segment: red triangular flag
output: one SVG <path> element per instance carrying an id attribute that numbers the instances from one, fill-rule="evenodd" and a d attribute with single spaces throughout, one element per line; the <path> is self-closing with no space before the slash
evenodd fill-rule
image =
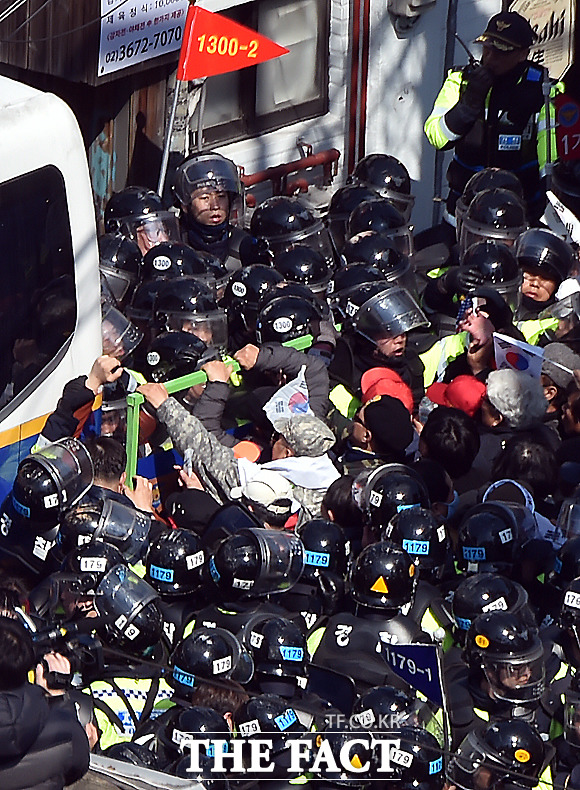
<path id="1" fill-rule="evenodd" d="M 250 66 L 278 57 L 289 52 L 287 48 L 281 46 L 262 35 L 223 16 L 195 6 L 190 6 L 188 12 L 183 34 L 183 39 L 177 72 L 177 80 L 190 80 L 238 70 Z"/>

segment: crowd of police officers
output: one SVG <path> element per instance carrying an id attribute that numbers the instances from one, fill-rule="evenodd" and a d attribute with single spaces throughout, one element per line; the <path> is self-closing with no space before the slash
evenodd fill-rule
<path id="1" fill-rule="evenodd" d="M 174 208 L 150 190 L 133 185 L 114 195 L 106 206 L 100 248 L 104 352 L 87 375 L 69 383 L 31 454 L 21 462 L 0 516 L 0 630 L 21 629 L 51 705 L 73 705 L 94 753 L 204 783 L 255 785 L 261 778 L 222 758 L 216 774 L 213 738 L 229 753 L 236 738 L 268 737 L 272 745 L 269 777 L 282 785 L 321 781 L 327 786 L 392 782 L 407 790 L 575 787 L 580 781 L 580 497 L 580 389 L 580 266 L 576 249 L 537 218 L 512 167 L 479 167 L 468 180 L 443 233 L 416 246 L 410 221 L 414 198 L 407 168 L 391 154 L 364 156 L 322 214 L 303 196 L 272 196 L 249 212 L 236 165 L 216 152 L 201 152 L 188 157 L 174 174 Z M 156 501 L 146 479 L 126 480 L 126 396 L 137 389 L 144 395 L 138 449 L 144 461 L 175 448 L 185 460 Z M 0 749 L 0 774 L 7 787 L 58 787 L 42 783 L 42 751 L 12 735 Z M 511 369 L 496 370 L 494 334 L 544 350 L 541 377 L 525 374 L 514 345 Z M 307 388 L 293 415 L 278 422 L 263 410 L 280 386 L 299 377 Z M 551 190 L 578 217 L 580 181 L 574 162 L 555 164 Z M 322 749 L 337 759 L 319 774 L 292 772 L 289 743 L 306 738 L 314 761 Z M 480 72 L 459 115 L 464 124 L 490 89 Z M 163 383 L 201 369 L 208 380 L 169 397 Z M 2 701 L 0 730 L 17 734 L 22 720 Z M 193 773 L 187 744 L 202 739 L 201 758 Z M 395 740 L 386 774 L 379 738 Z M 26 786 L 11 778 L 26 759 L 31 764 Z M 283 344 L 309 334 L 313 342 L 304 352 Z M 429 659 L 397 647 L 432 646 Z M 503 29 L 494 16 L 487 37 Z"/>

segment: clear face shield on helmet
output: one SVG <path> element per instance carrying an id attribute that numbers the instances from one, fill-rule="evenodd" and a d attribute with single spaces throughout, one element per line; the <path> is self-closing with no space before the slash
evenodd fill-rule
<path id="1" fill-rule="evenodd" d="M 490 755 L 488 748 L 482 744 L 475 733 L 470 732 L 457 749 L 455 754 L 451 758 L 446 770 L 447 781 L 450 785 L 454 785 L 460 790 L 491 790 L 503 781 L 509 780 L 513 783 L 517 782 L 517 777 L 510 774 L 509 770 Z"/>
<path id="2" fill-rule="evenodd" d="M 134 351 L 143 338 L 143 333 L 118 310 L 110 305 L 103 305 L 101 326 L 103 353 L 121 360 Z"/>
<path id="3" fill-rule="evenodd" d="M 211 346 L 217 349 L 226 349 L 228 340 L 228 325 L 226 312 L 222 309 L 206 313 L 193 313 L 183 312 L 167 313 L 166 329 L 171 330 L 188 332 L 200 338 L 207 346 Z"/>
<path id="4" fill-rule="evenodd" d="M 468 248 L 475 243 L 488 240 L 500 242 L 509 247 L 513 246 L 520 234 L 527 229 L 527 225 L 503 228 L 490 225 L 483 225 L 474 221 L 465 215 L 462 222 L 461 231 L 461 235 L 459 236 L 460 260 L 463 260 L 463 256 Z"/>
<path id="5" fill-rule="evenodd" d="M 354 319 L 353 324 L 355 331 L 373 343 L 382 340 L 399 336 L 422 326 L 429 327 L 429 322 L 419 306 L 407 290 L 399 286 L 395 286 L 379 293 L 372 297 L 361 306 Z"/>
<path id="6" fill-rule="evenodd" d="M 243 228 L 245 209 L 244 189 L 235 163 L 223 157 L 210 154 L 195 157 L 189 162 L 185 162 L 177 169 L 175 177 L 174 190 L 176 197 L 183 206 L 189 206 L 195 193 L 227 193 L 229 201 L 229 212 L 228 223 Z"/>
<path id="7" fill-rule="evenodd" d="M 380 234 L 387 238 L 391 239 L 394 244 L 397 251 L 409 258 L 413 256 L 415 251 L 413 234 L 412 230 L 412 226 L 404 225 L 399 228 L 395 228 L 388 230 L 382 230 Z"/>
<path id="8" fill-rule="evenodd" d="M 134 216 L 129 216 L 119 220 L 120 233 L 136 242 L 143 255 L 159 243 L 171 241 L 180 241 L 179 223 L 176 215 L 171 210 L 148 215 Z"/>
<path id="9" fill-rule="evenodd" d="M 148 545 L 148 537 L 151 524 L 150 518 L 134 508 L 107 498 L 104 502 L 98 526 L 92 540 L 102 540 L 115 546 L 121 551 L 126 561 L 130 564 L 138 561 L 143 555 Z"/>
<path id="10" fill-rule="evenodd" d="M 61 500 L 60 504 L 62 508 L 68 508 L 75 504 L 88 490 L 93 483 L 93 463 L 86 448 L 78 439 L 67 437 L 45 447 L 29 456 L 47 472 L 55 483 Z"/>
<path id="11" fill-rule="evenodd" d="M 103 279 L 106 288 L 117 304 L 120 304 L 123 300 L 132 286 L 137 282 L 136 278 L 131 276 L 128 272 L 100 264 L 101 282 L 103 288 Z"/>
<path id="12" fill-rule="evenodd" d="M 256 528 L 252 529 L 242 530 L 240 534 L 251 536 L 257 546 L 261 560 L 261 568 L 259 576 L 251 589 L 252 595 L 263 595 L 276 592 L 282 592 L 294 586 L 300 577 L 304 566 L 304 550 L 303 545 L 299 538 L 292 534 L 268 529 Z"/>
<path id="13" fill-rule="evenodd" d="M 332 268 L 335 264 L 335 253 L 333 244 L 328 230 L 321 221 L 317 221 L 300 232 L 296 231 L 292 233 L 283 235 L 277 235 L 276 237 L 267 239 L 268 247 L 273 255 L 285 251 L 293 249 L 296 244 L 306 246 L 320 253 Z"/>
<path id="14" fill-rule="evenodd" d="M 539 699 L 545 689 L 545 673 L 544 652 L 541 643 L 537 640 L 537 645 L 524 655 L 504 657 L 482 655 L 483 671 L 490 685 L 493 696 L 498 699 L 514 703 L 522 703 L 529 702 Z"/>
<path id="15" fill-rule="evenodd" d="M 107 572 L 97 587 L 94 604 L 100 616 L 110 618 L 111 622 L 109 626 L 116 633 L 130 640 L 135 639 L 139 634 L 138 629 L 132 624 L 134 620 L 146 605 L 156 600 L 158 596 L 154 589 L 125 565 L 116 565 Z"/>
<path id="16" fill-rule="evenodd" d="M 540 313 L 539 318 L 544 336 L 550 341 L 561 341 L 567 338 L 580 339 L 580 292 L 575 292 L 556 302 L 545 309 Z"/>

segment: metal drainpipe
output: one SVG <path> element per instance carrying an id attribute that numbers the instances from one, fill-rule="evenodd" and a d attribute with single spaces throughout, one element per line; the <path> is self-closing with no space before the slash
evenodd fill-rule
<path id="1" fill-rule="evenodd" d="M 458 0 L 449 0 L 446 28 L 445 49 L 443 75 L 443 79 L 445 79 L 448 71 L 453 66 L 455 49 L 455 35 L 457 28 L 457 18 Z M 441 150 L 437 150 L 435 156 L 433 192 L 434 196 L 441 196 L 443 185 L 443 170 L 444 152 Z M 432 225 L 437 225 L 440 221 L 441 217 L 442 205 L 441 201 L 434 201 L 433 206 L 432 221 Z"/>

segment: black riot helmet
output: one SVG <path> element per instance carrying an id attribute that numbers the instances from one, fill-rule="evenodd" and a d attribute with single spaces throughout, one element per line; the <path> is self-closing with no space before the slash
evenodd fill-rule
<path id="1" fill-rule="evenodd" d="M 99 257 L 99 269 L 117 305 L 124 305 L 130 298 L 136 285 L 142 276 L 142 255 L 137 243 L 117 233 L 109 233 L 98 237 Z"/>
<path id="2" fill-rule="evenodd" d="M 467 634 L 464 652 L 464 658 L 470 669 L 481 668 L 490 686 L 491 695 L 496 699 L 517 704 L 534 701 L 540 698 L 545 689 L 545 671 L 543 646 L 538 634 L 538 628 L 527 624 L 518 614 L 498 610 L 477 616 L 472 623 Z"/>
<path id="3" fill-rule="evenodd" d="M 525 589 L 519 584 L 505 577 L 495 573 L 484 572 L 465 578 L 457 588 L 454 594 L 452 604 L 452 612 L 457 628 L 457 634 L 459 641 L 463 644 L 468 630 L 474 619 L 481 614 L 493 611 L 506 611 L 511 612 L 525 619 L 530 625 L 534 625 L 534 618 L 528 604 L 528 595 Z"/>
<path id="4" fill-rule="evenodd" d="M 316 295 L 308 285 L 294 281 L 288 281 L 284 280 L 277 283 L 262 296 L 260 300 L 260 309 L 264 308 L 268 303 L 282 296 L 292 296 L 299 297 L 313 306 L 318 314 L 325 320 L 331 320 L 331 311 L 324 294 Z"/>
<path id="5" fill-rule="evenodd" d="M 523 232 L 517 240 L 515 247 L 515 253 L 518 265 L 524 271 L 537 272 L 552 280 L 558 285 L 570 275 L 575 259 L 574 252 L 570 244 L 548 228 L 532 228 Z"/>
<path id="6" fill-rule="evenodd" d="M 273 196 L 260 203 L 255 210 L 250 221 L 250 230 L 253 236 L 267 240 L 270 251 L 274 254 L 290 248 L 297 244 L 305 245 L 319 251 L 332 267 L 334 263 L 334 255 L 329 234 L 321 221 L 317 219 L 310 208 L 298 197 Z"/>
<path id="7" fill-rule="evenodd" d="M 102 319 L 101 326 L 102 349 L 104 354 L 123 360 L 138 348 L 144 337 L 144 332 L 127 318 L 125 314 L 112 305 L 105 302 L 101 308 Z"/>
<path id="8" fill-rule="evenodd" d="M 212 290 L 194 277 L 188 276 L 165 281 L 157 292 L 153 308 L 154 317 L 158 327 L 163 330 L 189 331 L 199 337 L 207 344 L 219 348 L 225 348 L 227 344 L 227 319 L 225 311 L 218 306 Z"/>
<path id="9" fill-rule="evenodd" d="M 346 229 L 348 220 L 351 213 L 362 201 L 372 199 L 376 196 L 376 192 L 368 187 L 357 183 L 352 183 L 338 189 L 332 196 L 329 207 L 326 221 L 336 249 L 341 253 L 345 241 Z"/>
<path id="10" fill-rule="evenodd" d="M 481 286 L 492 288 L 499 293 L 513 310 L 517 309 L 519 302 L 520 289 L 522 281 L 522 273 L 512 248 L 500 241 L 486 239 L 474 243 L 465 251 L 462 262 L 462 269 L 468 270 L 479 277 Z"/>
<path id="11" fill-rule="evenodd" d="M 376 230 L 366 230 L 351 237 L 345 244 L 343 248 L 342 256 L 347 263 L 361 261 L 376 266 L 388 282 L 401 285 L 413 293 L 417 290 L 412 267 L 409 257 L 401 252 L 393 240 L 388 236 Z"/>
<path id="12" fill-rule="evenodd" d="M 353 485 L 354 494 L 359 506 L 367 516 L 372 526 L 379 528 L 385 528 L 396 514 L 403 510 L 411 508 L 430 508 L 430 503 L 428 491 L 424 481 L 416 471 L 403 464 L 389 463 L 369 471 L 365 471 L 358 476 Z"/>
<path id="13" fill-rule="evenodd" d="M 145 368 L 143 372 L 148 380 L 158 383 L 167 381 L 196 372 L 206 362 L 216 358 L 216 353 L 207 347 L 203 340 L 190 332 L 176 331 L 170 331 L 158 335 L 152 342 L 147 351 Z"/>
<path id="14" fill-rule="evenodd" d="M 305 635 L 297 624 L 286 618 L 272 615 L 268 613 L 255 613 L 242 628 L 239 635 L 243 645 L 252 655 L 256 674 L 280 678 L 289 677 L 303 677 L 306 673 L 306 668 L 308 661 L 308 655 Z"/>
<path id="15" fill-rule="evenodd" d="M 157 245 L 146 253 L 143 259 L 143 278 L 148 280 L 162 278 L 167 279 L 184 276 L 192 276 L 214 289 L 224 284 L 228 276 L 228 272 L 218 258 L 206 252 L 195 250 L 188 245 L 178 242 L 165 242 Z"/>
<path id="16" fill-rule="evenodd" d="M 244 528 L 224 540 L 216 549 L 208 564 L 209 575 L 216 587 L 225 597 L 260 596 L 289 589 L 298 581 L 304 565 L 304 552 L 302 543 L 296 535 L 264 528 Z"/>
<path id="17" fill-rule="evenodd" d="M 508 506 L 498 502 L 487 502 L 473 506 L 466 512 L 459 526 L 457 553 L 457 566 L 461 571 L 469 573 L 493 572 L 510 574 L 520 545 L 518 523 L 514 514 Z"/>
<path id="18" fill-rule="evenodd" d="M 509 245 L 514 243 L 518 236 L 527 228 L 526 211 L 524 201 L 508 189 L 488 189 L 477 194 L 471 202 L 464 216 L 459 242 L 461 259 L 469 246 L 477 241 L 488 239 L 497 240 Z"/>
<path id="19" fill-rule="evenodd" d="M 275 253 L 273 267 L 282 275 L 285 280 L 302 283 L 310 288 L 315 295 L 325 292 L 332 273 L 332 269 L 327 260 L 319 251 L 302 244 L 296 244 L 292 248 Z"/>
<path id="20" fill-rule="evenodd" d="M 183 529 L 173 529 L 161 533 L 149 546 L 144 562 L 145 566 L 145 580 L 163 597 L 170 598 L 188 595 L 198 590 L 203 581 L 202 571 L 205 563 L 205 554 L 200 542 L 200 538 L 191 531 Z"/>
<path id="21" fill-rule="evenodd" d="M 392 686 L 384 685 L 371 688 L 360 695 L 353 705 L 353 719 L 363 728 L 375 731 L 391 731 L 396 730 L 400 727 L 417 723 L 417 699 L 411 694 Z"/>
<path id="22" fill-rule="evenodd" d="M 313 303 L 301 297 L 289 295 L 276 298 L 264 305 L 259 311 L 256 324 L 256 337 L 260 345 L 269 342 L 283 342 L 310 334 L 316 334 L 316 327 L 322 316 L 322 311 Z"/>
<path id="23" fill-rule="evenodd" d="M 156 193 L 149 189 L 137 186 L 130 186 L 119 192 L 113 194 L 105 206 L 104 217 L 105 232 L 110 233 L 118 233 L 136 242 L 143 254 L 156 244 L 164 241 L 179 240 L 179 232 L 177 218 L 173 212 L 166 210 L 160 197 Z"/>
<path id="24" fill-rule="evenodd" d="M 430 326 L 427 318 L 411 294 L 405 289 L 399 286 L 392 286 L 372 296 L 358 309 L 353 320 L 353 328 L 355 332 L 373 344 L 385 339 L 396 337 L 422 326 Z"/>
<path id="25" fill-rule="evenodd" d="M 354 326 L 354 320 L 360 308 L 368 302 L 373 297 L 384 292 L 389 289 L 389 285 L 383 278 L 372 282 L 364 282 L 342 291 L 338 295 L 336 300 L 330 298 L 329 302 L 336 317 L 342 324 L 342 331 L 352 333 Z"/>
<path id="26" fill-rule="evenodd" d="M 392 733 L 400 742 L 398 747 L 391 752 L 391 766 L 393 770 L 388 779 L 396 781 L 396 786 L 405 790 L 443 790 L 445 779 L 443 770 L 444 764 L 442 749 L 435 736 L 429 730 L 416 726 L 404 726 Z M 381 778 L 385 775 L 375 770 L 381 767 L 382 762 L 380 753 L 375 749 L 372 771 L 375 778 Z"/>
<path id="27" fill-rule="evenodd" d="M 406 551 L 390 541 L 382 541 L 365 547 L 356 559 L 349 574 L 350 592 L 351 596 L 356 603 L 370 608 L 391 611 L 397 611 L 413 600 L 415 588 L 415 566 Z"/>
<path id="28" fill-rule="evenodd" d="M 415 196 L 411 196 L 411 183 L 408 171 L 404 164 L 392 155 L 379 153 L 367 155 L 360 160 L 348 180 L 352 183 L 357 183 L 368 187 L 377 192 L 380 196 L 389 200 L 403 215 L 407 223 L 410 218 Z"/>
<path id="29" fill-rule="evenodd" d="M 167 765 L 183 754 L 189 748 L 186 744 L 197 740 L 212 741 L 224 741 L 226 750 L 232 734 L 224 717 L 212 708 L 203 706 L 192 706 L 184 709 L 178 705 L 163 727 L 158 730 L 156 736 L 156 749 L 159 760 Z M 214 757 L 214 744 L 202 746 L 201 756 Z"/>
<path id="30" fill-rule="evenodd" d="M 577 218 L 580 217 L 580 164 L 579 160 L 563 161 L 559 160 L 554 163 L 552 174 L 551 189 L 554 194 Z"/>
<path id="31" fill-rule="evenodd" d="M 75 548 L 66 555 L 61 566 L 61 570 L 65 576 L 64 586 L 73 594 L 85 595 L 95 595 L 99 583 L 110 569 L 118 565 L 126 564 L 122 554 L 115 546 L 100 540 Z M 70 579 L 71 574 L 75 576 L 74 580 Z"/>
<path id="32" fill-rule="evenodd" d="M 50 523 L 32 521 L 15 509 L 11 492 L 9 493 L 2 504 L 0 510 L 0 557 L 8 557 L 14 559 L 34 573 L 41 575 L 43 579 L 50 573 L 57 570 L 54 563 L 55 557 L 54 549 L 59 529 L 58 524 L 54 525 Z"/>
<path id="33" fill-rule="evenodd" d="M 116 565 L 106 573 L 97 586 L 94 605 L 99 615 L 107 620 L 106 625 L 99 629 L 108 644 L 128 651 L 133 654 L 141 655 L 159 642 L 163 629 L 163 620 L 157 604 L 158 596 L 154 589 L 125 565 Z"/>
<path id="34" fill-rule="evenodd" d="M 505 189 L 511 191 L 523 200 L 523 188 L 520 180 L 513 172 L 493 167 L 489 167 L 481 170 L 472 175 L 465 186 L 462 194 L 458 199 L 456 204 L 455 213 L 457 224 L 457 238 L 460 238 L 461 226 L 465 213 L 471 202 L 477 194 L 485 190 L 494 189 Z"/>
<path id="35" fill-rule="evenodd" d="M 346 573 L 350 551 L 350 545 L 341 526 L 335 522 L 323 519 L 314 519 L 305 523 L 300 527 L 299 536 L 304 546 L 304 570 L 300 579 L 307 581 L 314 581 L 322 574 L 329 572 L 342 576 Z"/>
<path id="36" fill-rule="evenodd" d="M 173 189 L 175 195 L 182 206 L 189 206 L 196 190 L 223 191 L 228 193 L 230 208 L 229 222 L 242 225 L 244 208 L 244 190 L 237 167 L 233 161 L 216 152 L 209 151 L 193 154 L 177 168 L 174 178 Z"/>
<path id="37" fill-rule="evenodd" d="M 100 540 L 110 543 L 119 549 L 128 563 L 137 562 L 146 550 L 151 521 L 149 516 L 133 507 L 113 499 L 108 498 L 80 504 L 70 509 L 62 516 L 58 544 L 62 553 L 67 553 L 77 547 Z"/>
<path id="38" fill-rule="evenodd" d="M 214 628 L 200 627 L 194 629 L 190 634 L 182 639 L 176 647 L 170 661 L 172 669 L 167 681 L 181 696 L 186 697 L 190 695 L 193 688 L 200 685 L 200 679 L 205 680 L 233 681 L 245 684 L 252 678 L 254 666 L 250 651 L 246 650 L 238 638 L 224 628 Z"/>
<path id="39" fill-rule="evenodd" d="M 406 550 L 419 570 L 421 579 L 437 584 L 441 581 L 451 549 L 451 544 L 445 524 L 435 516 L 431 510 L 419 507 L 413 507 L 399 511 L 393 516 L 385 530 L 383 527 L 381 537 L 391 540 Z"/>
<path id="40" fill-rule="evenodd" d="M 27 456 L 19 465 L 11 496 L 14 509 L 23 519 L 23 523 L 29 523 L 33 527 L 38 524 L 43 525 L 47 530 L 56 525 L 62 513 L 73 505 L 86 493 L 93 483 L 93 465 L 88 451 L 80 441 L 71 437 L 67 437 L 42 448 L 38 451 Z"/>
<path id="41" fill-rule="evenodd" d="M 513 718 L 494 722 L 482 733 L 473 730 L 466 736 L 450 759 L 446 771 L 447 782 L 461 790 L 472 790 L 476 788 L 487 790 L 504 785 L 532 788 L 536 785 L 544 767 L 546 746 L 535 726 L 520 718 Z"/>
<path id="42" fill-rule="evenodd" d="M 226 286 L 223 298 L 220 304 L 226 309 L 230 323 L 240 318 L 246 330 L 254 332 L 261 299 L 278 283 L 284 282 L 284 278 L 276 269 L 264 264 L 257 263 L 243 267 L 232 274 Z"/>
<path id="43" fill-rule="evenodd" d="M 305 728 L 301 725 L 296 712 L 291 706 L 288 701 L 274 694 L 263 694 L 252 697 L 240 706 L 234 714 L 234 724 L 238 733 L 244 738 L 266 734 L 266 737 L 277 736 L 272 738 L 273 743 L 271 752 L 274 756 L 284 749 L 288 738 L 305 732 Z"/>
<path id="44" fill-rule="evenodd" d="M 350 215 L 347 225 L 347 230 L 349 238 L 366 231 L 375 231 L 392 240 L 397 250 L 405 256 L 411 256 L 414 251 L 414 244 L 411 230 L 405 219 L 404 215 L 387 199 L 378 196 L 374 199 L 364 201 L 358 205 Z"/>
<path id="45" fill-rule="evenodd" d="M 357 788 L 366 787 L 373 754 L 373 739 L 371 733 L 358 729 L 342 729 L 333 731 L 329 728 L 317 734 L 314 743 L 315 747 L 325 755 L 330 752 L 332 760 L 325 758 L 321 761 L 323 767 L 320 776 L 323 786 Z M 361 783 L 361 771 L 364 771 L 365 781 Z"/>
<path id="46" fill-rule="evenodd" d="M 549 583 L 562 592 L 572 580 L 580 576 L 580 535 L 567 539 L 564 544 L 558 550 L 554 563 L 554 567 L 549 576 Z"/>
<path id="47" fill-rule="evenodd" d="M 570 631 L 579 649 L 580 647 L 580 576 L 571 581 L 566 587 L 560 608 L 559 621 L 561 627 Z"/>

